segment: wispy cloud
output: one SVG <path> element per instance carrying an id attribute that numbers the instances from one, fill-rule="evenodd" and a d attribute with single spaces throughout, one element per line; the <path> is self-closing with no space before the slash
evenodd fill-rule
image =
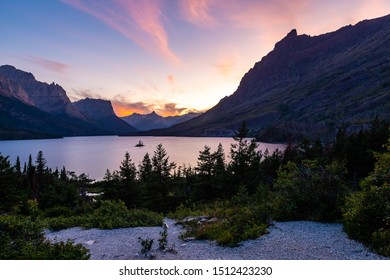
<path id="1" fill-rule="evenodd" d="M 213 4 L 217 4 L 215 0 L 181 0 L 180 5 L 181 11 L 184 19 L 193 24 L 197 25 L 201 27 L 214 27 L 219 24 L 218 20 L 211 14 L 211 9 Z"/>
<path id="2" fill-rule="evenodd" d="M 158 53 L 174 63 L 180 63 L 179 59 L 169 46 L 168 37 L 162 22 L 163 12 L 162 0 L 134 0 L 130 1 L 116 0 L 97 1 L 77 0 L 63 0 L 63 2 L 89 14 L 99 19 L 112 28 L 148 51 Z"/>
<path id="3" fill-rule="evenodd" d="M 178 107 L 179 106 L 175 103 L 165 103 L 167 104 L 162 104 L 160 109 L 157 109 L 157 111 L 163 115 L 167 116 L 168 115 L 179 115 L 183 113 L 184 111 L 188 110 L 188 108 Z"/>
<path id="4" fill-rule="evenodd" d="M 213 65 L 221 74 L 222 75 L 226 77 L 230 76 L 235 65 L 237 60 L 237 55 L 231 55 L 229 56 L 223 57 L 219 62 Z"/>
<path id="5" fill-rule="evenodd" d="M 21 58 L 26 61 L 31 62 L 44 68 L 48 70 L 53 71 L 58 73 L 63 74 L 65 71 L 69 66 L 69 65 L 56 61 L 50 60 L 45 58 L 34 56 L 25 56 Z"/>
<path id="6" fill-rule="evenodd" d="M 170 86 L 173 87 L 175 86 L 175 79 L 173 75 L 169 74 L 167 77 L 167 81 Z"/>

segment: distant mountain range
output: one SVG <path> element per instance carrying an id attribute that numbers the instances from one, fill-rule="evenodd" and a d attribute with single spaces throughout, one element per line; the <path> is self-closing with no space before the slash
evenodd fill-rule
<path id="1" fill-rule="evenodd" d="M 122 117 L 122 119 L 140 131 L 147 131 L 152 129 L 156 129 L 167 128 L 172 126 L 176 124 L 184 122 L 202 114 L 200 113 L 189 113 L 184 115 L 178 116 L 172 116 L 164 117 L 159 115 L 153 111 L 152 113 L 148 114 L 142 114 L 134 113 L 128 116 Z"/>
<path id="2" fill-rule="evenodd" d="M 50 84 L 44 83 L 36 80 L 32 74 L 19 70 L 12 66 L 6 65 L 0 67 L 0 139 L 52 138 L 52 137 L 75 136 L 98 135 L 112 135 L 126 133 L 133 133 L 137 131 L 135 128 L 118 118 L 114 113 L 110 101 L 97 100 L 87 99 L 76 103 L 72 103 L 67 96 L 65 90 L 60 86 L 54 83 Z"/>
<path id="3" fill-rule="evenodd" d="M 292 30 L 288 35 L 275 45 L 275 49 L 259 61 L 243 77 L 238 88 L 231 96 L 223 98 L 218 104 L 205 113 L 195 118 L 167 129 L 150 131 L 149 134 L 156 135 L 205 136 L 230 136 L 237 129 L 242 121 L 246 121 L 249 127 L 255 131 L 259 139 L 265 141 L 293 141 L 305 137 L 326 140 L 333 139 L 338 128 L 358 129 L 364 127 L 377 116 L 382 119 L 390 120 L 390 15 L 381 18 L 363 21 L 353 26 L 347 26 L 333 32 L 317 36 L 298 35 L 296 30 Z"/>

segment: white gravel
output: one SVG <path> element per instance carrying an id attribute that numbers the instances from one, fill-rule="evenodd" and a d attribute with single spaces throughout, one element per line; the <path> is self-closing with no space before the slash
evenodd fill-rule
<path id="1" fill-rule="evenodd" d="M 184 259 L 191 260 L 224 259 L 247 260 L 258 260 L 263 259 L 272 260 L 371 260 L 388 259 L 371 252 L 359 242 L 349 239 L 343 230 L 341 224 L 327 224 L 303 221 L 287 222 L 276 222 L 269 229 L 269 233 L 257 239 L 243 242 L 238 247 L 230 248 L 218 246 L 214 242 L 193 240 L 189 241 L 183 241 L 178 237 L 183 230 L 174 220 L 166 219 L 165 222 L 169 225 L 168 236 L 168 247 L 174 246 L 177 253 L 163 252 L 158 250 L 158 239 L 163 227 L 143 227 L 106 230 L 74 228 L 54 232 L 46 231 L 46 237 L 50 240 L 64 241 L 72 240 L 76 243 L 80 243 L 89 249 L 91 254 L 91 259 L 101 260 L 132 259 L 145 259 L 144 255 L 140 253 L 141 246 L 137 238 L 154 238 L 152 253 L 156 259 Z"/>

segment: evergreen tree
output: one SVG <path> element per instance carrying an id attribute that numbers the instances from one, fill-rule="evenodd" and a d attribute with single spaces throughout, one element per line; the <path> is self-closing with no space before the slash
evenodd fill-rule
<path id="1" fill-rule="evenodd" d="M 10 163 L 7 156 L 6 158 L 0 154 L 0 212 L 6 211 L 10 211 L 14 206 L 22 202 L 26 198 L 26 194 L 23 192 L 18 183 L 18 177 L 16 173 Z"/>
<path id="2" fill-rule="evenodd" d="M 153 169 L 152 163 L 150 158 L 149 153 L 146 153 L 143 159 L 141 164 L 139 166 L 139 175 L 141 182 L 146 182 L 150 181 L 152 172 L 152 167 Z"/>
<path id="3" fill-rule="evenodd" d="M 35 172 L 36 182 L 38 190 L 38 200 L 40 195 L 44 194 L 47 190 L 48 186 L 48 170 L 46 164 L 47 163 L 42 151 L 39 151 L 37 155 L 36 162 Z"/>
<path id="4" fill-rule="evenodd" d="M 231 144 L 230 152 L 231 160 L 229 167 L 230 171 L 232 175 L 234 189 L 233 189 L 231 194 L 235 194 L 238 186 L 242 185 L 246 186 L 251 193 L 255 191 L 257 186 L 259 182 L 259 168 L 261 157 L 261 155 L 258 150 L 258 145 L 255 139 L 249 140 L 247 138 L 249 131 L 245 122 L 243 122 L 241 126 L 238 130 L 233 137 L 236 142 L 237 143 Z"/>
<path id="5" fill-rule="evenodd" d="M 127 152 L 126 151 L 124 160 L 121 163 L 120 169 L 119 173 L 121 181 L 128 185 L 134 184 L 134 183 L 136 179 L 136 168 L 134 163 L 132 161 L 129 152 Z"/>
<path id="6" fill-rule="evenodd" d="M 221 143 L 219 143 L 217 151 L 213 154 L 214 160 L 215 160 L 214 167 L 214 172 L 215 174 L 218 178 L 222 178 L 225 174 L 226 168 L 225 157 L 225 153 L 223 147 Z"/>
<path id="7" fill-rule="evenodd" d="M 65 181 L 69 180 L 68 179 L 67 172 L 64 166 L 63 167 L 60 172 L 60 180 Z"/>
<path id="8" fill-rule="evenodd" d="M 30 153 L 27 166 L 27 186 L 31 191 L 31 195 L 33 199 L 37 199 L 39 195 L 39 189 L 36 183 L 35 172 L 36 174 L 36 169 L 32 162 L 32 157 Z"/>
<path id="9" fill-rule="evenodd" d="M 120 167 L 118 175 L 119 175 L 119 192 L 118 198 L 124 201 L 128 207 L 134 207 L 139 204 L 139 193 L 138 186 L 136 183 L 136 177 L 137 173 L 135 165 L 132 161 L 129 152 L 126 152 L 123 160 Z"/>
<path id="10" fill-rule="evenodd" d="M 15 166 L 15 170 L 18 177 L 20 177 L 22 173 L 21 169 L 21 165 L 19 156 L 17 156 Z"/>
<path id="11" fill-rule="evenodd" d="M 169 162 L 169 156 L 167 156 L 167 153 L 165 149 L 162 145 L 161 142 L 156 148 L 156 149 L 152 158 L 152 173 L 155 178 L 161 183 L 170 178 L 172 169 L 174 169 L 176 165 L 175 163 L 171 162 Z"/>
<path id="12" fill-rule="evenodd" d="M 176 166 L 174 162 L 169 162 L 169 158 L 165 149 L 160 143 L 154 152 L 151 162 L 152 166 L 151 175 L 151 179 L 146 185 L 146 196 L 147 204 L 148 208 L 157 211 L 164 211 L 171 206 L 167 200 L 168 192 L 168 188 L 171 176 L 171 172 Z"/>
<path id="13" fill-rule="evenodd" d="M 201 175 L 208 177 L 209 180 L 212 175 L 215 168 L 215 159 L 214 154 L 210 152 L 210 147 L 206 145 L 204 148 L 204 150 L 199 152 L 197 167 L 196 169 L 199 173 Z"/>

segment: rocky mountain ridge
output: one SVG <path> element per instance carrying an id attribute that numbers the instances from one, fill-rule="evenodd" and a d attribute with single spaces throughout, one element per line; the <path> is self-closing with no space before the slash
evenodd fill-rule
<path id="1" fill-rule="evenodd" d="M 184 114 L 186 115 L 164 117 L 159 115 L 154 111 L 149 114 L 142 114 L 134 113 L 128 116 L 122 117 L 122 119 L 139 130 L 142 131 L 147 131 L 153 129 L 167 128 L 179 123 L 184 122 L 202 114 L 200 113 L 193 113 L 195 112 Z"/>
<path id="2" fill-rule="evenodd" d="M 201 116 L 164 130 L 153 131 L 149 133 L 157 135 L 207 136 L 230 136 L 243 120 L 251 127 L 262 141 L 289 141 L 308 137 L 314 139 L 330 140 L 334 137 L 339 127 L 344 126 L 352 129 L 363 126 L 377 117 L 390 120 L 390 15 L 381 18 L 363 21 L 353 26 L 346 26 L 336 31 L 317 36 L 299 35 L 294 28 L 288 35 L 276 44 L 275 48 L 258 62 L 243 77 L 236 91 L 231 95 L 222 99 L 218 104 Z"/>
<path id="3" fill-rule="evenodd" d="M 0 139 L 52 138 L 53 137 L 99 135 L 108 135 L 135 132 L 136 130 L 125 122 L 119 119 L 113 112 L 111 104 L 108 100 L 109 117 L 106 111 L 89 108 L 90 112 L 94 110 L 95 114 L 89 114 L 86 106 L 83 106 L 83 112 L 74 104 L 69 99 L 64 89 L 55 83 L 49 84 L 42 82 L 36 80 L 33 74 L 25 72 L 9 65 L 2 65 L 0 69 Z M 89 106 L 96 106 L 95 102 Z"/>

